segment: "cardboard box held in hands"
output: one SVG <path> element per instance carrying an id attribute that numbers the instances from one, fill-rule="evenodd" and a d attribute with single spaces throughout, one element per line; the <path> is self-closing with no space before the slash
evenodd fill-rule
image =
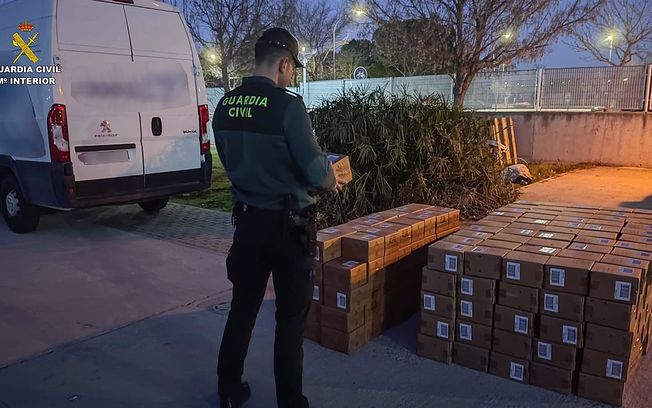
<path id="1" fill-rule="evenodd" d="M 344 155 L 332 153 L 327 153 L 327 159 L 331 164 L 335 173 L 340 180 L 346 183 L 351 182 L 353 178 L 352 173 L 349 157 Z"/>

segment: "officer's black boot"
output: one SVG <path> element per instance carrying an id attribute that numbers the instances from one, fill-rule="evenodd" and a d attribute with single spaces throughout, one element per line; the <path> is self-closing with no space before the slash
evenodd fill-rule
<path id="1" fill-rule="evenodd" d="M 250 387 L 248 383 L 244 382 L 237 388 L 232 392 L 228 394 L 230 395 L 220 397 L 220 408 L 239 408 L 243 406 L 245 402 L 249 400 L 251 393 Z"/>

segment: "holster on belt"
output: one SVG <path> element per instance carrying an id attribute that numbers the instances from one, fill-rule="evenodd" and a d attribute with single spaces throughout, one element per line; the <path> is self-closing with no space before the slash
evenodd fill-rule
<path id="1" fill-rule="evenodd" d="M 300 240 L 311 258 L 316 255 L 316 240 L 317 236 L 316 215 L 317 215 L 315 206 L 310 206 L 300 210 L 292 209 L 291 197 L 287 198 L 285 208 L 285 217 L 290 227 L 298 231 Z"/>

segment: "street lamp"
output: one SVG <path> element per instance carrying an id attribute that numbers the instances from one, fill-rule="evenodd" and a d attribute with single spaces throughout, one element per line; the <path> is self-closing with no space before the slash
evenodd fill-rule
<path id="1" fill-rule="evenodd" d="M 343 22 L 343 18 L 340 18 L 334 23 L 332 31 L 333 49 L 332 65 L 333 65 L 332 72 L 333 70 L 333 79 L 336 79 L 336 68 L 335 64 L 336 44 L 336 30 L 339 25 Z M 360 6 L 358 6 L 354 8 L 353 7 L 352 12 L 355 16 L 360 17 L 366 15 L 365 9 Z"/>
<path id="2" fill-rule="evenodd" d="M 615 35 L 611 34 L 606 37 L 607 42 L 608 40 L 609 42 L 609 56 L 608 60 L 609 64 L 611 64 L 612 58 L 612 52 L 613 46 L 614 36 Z"/>

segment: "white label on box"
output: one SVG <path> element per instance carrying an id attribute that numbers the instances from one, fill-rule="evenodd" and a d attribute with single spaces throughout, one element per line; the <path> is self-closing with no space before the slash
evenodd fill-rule
<path id="1" fill-rule="evenodd" d="M 647 252 L 639 252 L 639 255 L 642 257 L 648 258 L 652 256 L 652 254 L 651 254 Z"/>
<path id="2" fill-rule="evenodd" d="M 564 269 L 556 268 L 550 268 L 550 277 L 549 281 L 551 286 L 564 287 L 565 285 L 565 271 Z"/>
<path id="3" fill-rule="evenodd" d="M 468 278 L 462 278 L 461 283 L 461 294 L 471 296 L 473 296 L 474 291 L 473 280 Z"/>
<path id="4" fill-rule="evenodd" d="M 464 238 L 463 241 L 465 243 L 472 243 L 476 241 L 476 239 L 469 237 L 468 238 Z"/>
<path id="5" fill-rule="evenodd" d="M 312 299 L 315 301 L 319 301 L 320 299 L 320 291 L 319 286 L 315 285 L 314 284 L 313 290 L 313 294 Z"/>
<path id="6" fill-rule="evenodd" d="M 459 335 L 460 339 L 471 341 L 472 341 L 473 337 L 472 332 L 472 326 L 467 324 L 460 323 L 459 326 Z"/>
<path id="7" fill-rule="evenodd" d="M 462 302 L 461 300 L 461 315 L 467 317 L 473 317 L 473 306 L 472 302 L 463 300 Z"/>
<path id="8" fill-rule="evenodd" d="M 458 260 L 457 256 L 451 255 L 445 255 L 445 271 L 450 272 L 457 272 L 458 268 Z"/>
<path id="9" fill-rule="evenodd" d="M 475 247 L 470 251 L 478 253 L 484 253 L 485 251 L 485 249 L 481 247 Z"/>
<path id="10" fill-rule="evenodd" d="M 550 312 L 555 313 L 559 313 L 559 298 L 557 295 L 549 294 L 546 293 L 544 296 L 544 310 Z"/>
<path id="11" fill-rule="evenodd" d="M 576 327 L 572 326 L 563 325 L 562 334 L 563 343 L 577 345 L 578 337 L 578 330 Z"/>
<path id="12" fill-rule="evenodd" d="M 517 315 L 515 315 L 514 320 L 514 332 L 524 334 L 529 334 L 529 318 L 525 316 Z"/>
<path id="13" fill-rule="evenodd" d="M 523 235 L 532 235 L 536 232 L 535 231 L 526 229 L 522 229 L 524 230 L 521 230 L 520 234 Z"/>
<path id="14" fill-rule="evenodd" d="M 573 249 L 578 250 L 584 251 L 588 250 L 589 246 L 586 244 L 579 244 L 579 243 L 575 245 L 574 244 Z"/>
<path id="15" fill-rule="evenodd" d="M 350 260 L 349 261 L 342 263 L 342 266 L 346 268 L 352 268 L 358 266 L 360 263 L 358 261 Z"/>
<path id="16" fill-rule="evenodd" d="M 549 239 L 553 238 L 555 234 L 553 233 L 547 233 L 543 232 L 545 233 L 541 233 L 537 236 L 540 238 L 544 238 Z"/>
<path id="17" fill-rule="evenodd" d="M 347 295 L 339 292 L 337 292 L 337 307 L 341 309 L 347 309 Z"/>
<path id="18" fill-rule="evenodd" d="M 436 309 L 436 301 L 434 296 L 430 295 L 424 294 L 423 303 L 424 310 L 435 311 Z"/>
<path id="19" fill-rule="evenodd" d="M 314 259 L 317 261 L 320 261 L 321 259 L 321 255 L 320 248 L 318 245 L 316 248 L 316 254 Z"/>
<path id="20" fill-rule="evenodd" d="M 338 232 L 340 231 L 336 228 L 328 228 L 321 231 L 323 233 L 329 234 L 333 234 Z"/>
<path id="21" fill-rule="evenodd" d="M 622 301 L 631 301 L 631 283 L 627 282 L 617 281 L 616 280 L 615 285 L 614 299 Z"/>
<path id="22" fill-rule="evenodd" d="M 619 272 L 623 273 L 632 274 L 633 274 L 634 271 L 633 268 L 625 267 L 619 267 Z"/>
<path id="23" fill-rule="evenodd" d="M 502 216 L 506 214 L 503 212 L 497 211 L 495 211 L 490 214 L 495 215 Z"/>
<path id="24" fill-rule="evenodd" d="M 619 246 L 626 247 L 626 248 L 630 248 L 632 245 L 631 243 L 627 242 L 619 242 Z"/>
<path id="25" fill-rule="evenodd" d="M 601 244 L 608 245 L 610 241 L 607 239 L 600 239 L 599 241 Z"/>
<path id="26" fill-rule="evenodd" d="M 460 244 L 456 244 L 451 247 L 456 250 L 460 250 L 464 249 L 464 246 Z"/>
<path id="27" fill-rule="evenodd" d="M 447 323 L 443 322 L 437 322 L 437 336 L 445 339 L 449 339 L 449 326 Z"/>
<path id="28" fill-rule="evenodd" d="M 641 266 L 642 264 L 642 260 L 636 259 L 632 259 L 630 263 L 637 266 Z"/>
<path id="29" fill-rule="evenodd" d="M 383 216 L 382 215 L 378 213 L 373 213 L 375 214 L 370 214 L 368 217 L 368 218 L 373 219 L 379 219 Z"/>
<path id="30" fill-rule="evenodd" d="M 547 247 L 543 247 L 539 249 L 539 252 L 549 254 L 554 254 L 557 250 L 554 248 Z"/>
<path id="31" fill-rule="evenodd" d="M 471 230 L 476 231 L 480 230 L 483 228 L 480 226 L 474 225 L 470 227 Z"/>
<path id="32" fill-rule="evenodd" d="M 360 235 L 363 240 L 372 240 L 377 238 L 379 237 L 369 234 Z"/>
<path id="33" fill-rule="evenodd" d="M 568 227 L 573 228 L 580 228 L 581 226 L 581 224 L 579 223 L 568 223 Z"/>
<path id="34" fill-rule="evenodd" d="M 544 224 L 544 225 L 549 223 L 549 221 L 547 220 L 542 220 L 538 219 L 533 221 L 535 222 L 533 223 L 540 224 Z"/>
<path id="35" fill-rule="evenodd" d="M 587 226 L 588 229 L 593 230 L 598 230 L 598 231 L 603 229 L 603 227 L 601 225 L 591 224 Z"/>
<path id="36" fill-rule="evenodd" d="M 366 231 L 372 234 L 377 234 L 381 232 L 381 230 L 376 228 L 371 228 Z"/>
<path id="37" fill-rule="evenodd" d="M 538 343 L 537 350 L 537 354 L 539 358 L 547 360 L 552 360 L 552 345 L 549 343 L 547 343 L 539 341 Z"/>
<path id="38" fill-rule="evenodd" d="M 506 278 L 509 279 L 516 280 L 520 280 L 521 278 L 521 267 L 520 263 L 512 262 L 507 262 L 506 267 L 507 271 L 506 272 Z"/>
<path id="39" fill-rule="evenodd" d="M 524 378 L 524 366 L 521 364 L 516 363 L 511 361 L 510 366 L 510 379 L 511 379 L 523 382 Z"/>
<path id="40" fill-rule="evenodd" d="M 623 362 L 615 360 L 609 359 L 607 360 L 606 375 L 607 377 L 617 379 L 619 380 L 622 379 L 623 371 Z"/>

